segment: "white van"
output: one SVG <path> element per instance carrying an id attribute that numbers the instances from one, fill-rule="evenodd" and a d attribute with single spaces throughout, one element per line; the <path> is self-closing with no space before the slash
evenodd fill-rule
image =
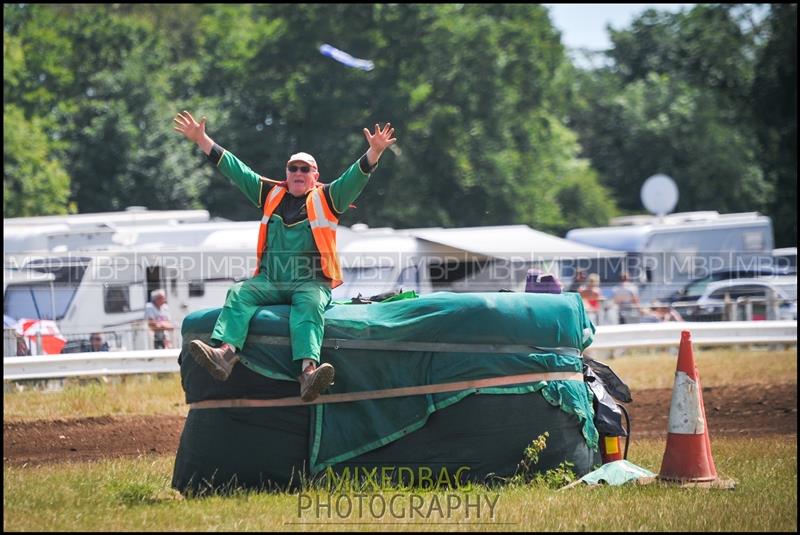
<path id="1" fill-rule="evenodd" d="M 748 321 L 767 320 L 797 320 L 797 278 L 793 276 L 768 276 L 770 277 L 732 279 L 710 282 L 696 301 L 683 302 L 678 301 L 671 304 L 687 321 L 742 320 Z"/>
<path id="2" fill-rule="evenodd" d="M 624 251 L 627 253 L 626 268 L 632 279 L 641 284 L 640 299 L 644 303 L 667 298 L 691 280 L 698 279 L 723 269 L 738 269 L 745 270 L 772 263 L 773 233 L 771 218 L 755 213 L 720 214 L 714 211 L 671 214 L 661 218 L 654 216 L 631 216 L 612 220 L 612 226 L 606 227 L 572 229 L 566 235 L 567 239 L 590 245 Z M 600 273 L 601 284 L 613 282 Z"/>

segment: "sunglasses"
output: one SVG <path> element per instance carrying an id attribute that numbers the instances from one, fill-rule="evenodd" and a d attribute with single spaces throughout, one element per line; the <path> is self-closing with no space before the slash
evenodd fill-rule
<path id="1" fill-rule="evenodd" d="M 297 172 L 298 170 L 303 173 L 307 173 L 311 170 L 310 166 L 301 166 L 291 165 L 286 168 L 290 172 Z"/>

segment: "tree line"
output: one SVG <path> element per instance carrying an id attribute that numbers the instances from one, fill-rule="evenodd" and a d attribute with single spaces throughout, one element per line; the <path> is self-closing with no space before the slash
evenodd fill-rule
<path id="1" fill-rule="evenodd" d="M 342 224 L 401 227 L 524 224 L 562 236 L 571 227 L 605 225 L 611 216 L 643 212 L 638 190 L 647 177 L 660 172 L 674 177 L 681 191 L 677 210 L 759 211 L 773 217 L 777 245 L 796 245 L 796 5 L 702 5 L 676 13 L 647 10 L 626 28 L 610 32 L 612 44 L 595 67 L 575 63 L 543 5 L 498 4 L 158 5 L 148 4 L 66 5 L 4 4 L 4 217 L 121 210 L 133 204 L 155 209 L 207 208 L 215 217 L 257 219 L 257 210 L 188 143 L 172 131 L 172 117 L 182 109 L 207 118 L 209 134 L 260 174 L 282 179 L 287 155 L 303 150 L 316 156 L 323 181 L 333 180 L 366 150 L 361 128 L 390 120 L 399 140 Z M 324 42 L 375 63 L 372 71 L 352 69 L 318 52 Z"/>

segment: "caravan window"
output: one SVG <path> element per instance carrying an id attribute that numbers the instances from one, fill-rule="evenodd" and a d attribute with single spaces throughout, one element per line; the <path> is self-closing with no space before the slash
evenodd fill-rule
<path id="1" fill-rule="evenodd" d="M 64 285 L 53 284 L 52 289 L 50 283 L 39 283 L 35 284 L 10 285 L 6 288 L 4 296 L 4 314 L 17 319 L 23 318 L 57 320 L 63 319 L 68 309 L 73 296 L 77 289 Z"/>
<path id="2" fill-rule="evenodd" d="M 131 310 L 130 303 L 130 290 L 128 284 L 116 284 L 106 283 L 104 286 L 104 309 L 106 313 L 117 313 L 128 312 Z"/>
<path id="3" fill-rule="evenodd" d="M 428 262 L 430 280 L 432 285 L 436 287 L 446 286 L 470 276 L 479 271 L 482 267 L 479 261 L 461 259 L 454 256 L 449 257 L 433 258 Z"/>
<path id="4" fill-rule="evenodd" d="M 4 297 L 4 308 L 7 315 L 16 318 L 54 319 L 59 320 L 64 318 L 85 274 L 89 262 L 88 258 L 63 258 L 58 257 L 34 259 L 26 264 L 25 268 L 44 273 L 52 273 L 55 277 L 51 283 L 36 283 L 17 285 L 11 285 L 6 289 Z"/>
<path id="5" fill-rule="evenodd" d="M 744 298 L 746 297 L 765 298 L 768 288 L 763 285 L 743 285 L 741 286 L 733 286 L 720 288 L 711 293 L 709 297 L 712 299 L 718 299 L 723 300 L 727 294 L 732 299 Z"/>
<path id="6" fill-rule="evenodd" d="M 412 265 L 404 268 L 401 272 L 397 282 L 399 287 L 406 291 L 413 290 L 419 293 L 420 291 L 420 275 L 418 266 Z"/>
<path id="7" fill-rule="evenodd" d="M 201 297 L 205 295 L 205 281 L 201 280 L 193 280 L 188 282 L 188 293 L 189 297 Z"/>
<path id="8" fill-rule="evenodd" d="M 88 258 L 42 258 L 33 260 L 27 263 L 25 268 L 45 273 L 51 273 L 55 276 L 54 283 L 62 285 L 70 285 L 77 288 L 83 278 L 90 261 Z"/>

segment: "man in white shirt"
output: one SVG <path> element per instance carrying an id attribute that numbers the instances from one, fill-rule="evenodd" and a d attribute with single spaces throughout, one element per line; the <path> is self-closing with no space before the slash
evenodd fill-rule
<path id="1" fill-rule="evenodd" d="M 166 301 L 166 292 L 162 289 L 158 289 L 151 292 L 151 302 L 147 303 L 145 309 L 145 319 L 147 320 L 149 328 L 154 332 L 154 348 L 159 349 L 172 348 L 170 335 L 173 328 L 174 328 Z"/>

